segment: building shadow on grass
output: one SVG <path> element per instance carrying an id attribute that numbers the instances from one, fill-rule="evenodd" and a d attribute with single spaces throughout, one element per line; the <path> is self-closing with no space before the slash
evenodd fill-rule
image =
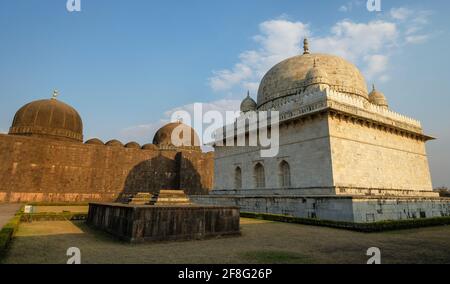
<path id="1" fill-rule="evenodd" d="M 190 195 L 195 194 L 207 194 L 208 190 L 202 184 L 201 177 L 195 166 L 187 159 L 182 158 L 182 153 L 177 153 L 174 158 L 169 158 L 161 154 L 149 160 L 141 162 L 132 168 L 125 181 L 123 190 L 115 202 L 127 202 L 133 196 L 138 193 L 157 193 L 161 190 L 184 190 L 186 194 Z"/>

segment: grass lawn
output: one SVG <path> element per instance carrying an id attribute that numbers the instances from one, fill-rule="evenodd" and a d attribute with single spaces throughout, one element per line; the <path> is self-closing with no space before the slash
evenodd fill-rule
<path id="1" fill-rule="evenodd" d="M 242 236 L 212 239 L 199 241 L 163 242 L 155 243 L 129 244 L 118 241 L 106 234 L 89 228 L 81 221 L 45 221 L 21 224 L 8 252 L 0 262 L 5 263 L 63 263 L 67 261 L 66 250 L 70 247 L 78 247 L 81 251 L 81 263 L 242 263 L 365 263 L 369 257 L 365 254 L 369 247 L 377 247 L 381 249 L 381 263 L 450 263 L 450 226 L 434 227 L 369 234 L 329 228 L 294 224 L 281 223 L 251 219 L 241 218 Z"/>

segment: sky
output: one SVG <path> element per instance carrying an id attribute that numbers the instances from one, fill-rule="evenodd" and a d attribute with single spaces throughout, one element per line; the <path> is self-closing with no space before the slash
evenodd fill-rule
<path id="1" fill-rule="evenodd" d="M 17 109 L 30 101 L 50 97 L 55 88 L 59 91 L 61 100 L 75 107 L 83 118 L 85 139 L 97 137 L 103 140 L 118 139 L 125 143 L 134 140 L 140 143 L 150 143 L 156 130 L 169 120 L 173 110 L 192 110 L 194 102 L 202 102 L 205 110 L 237 110 L 248 89 L 255 99 L 260 78 L 277 62 L 301 52 L 303 37 L 309 37 L 311 51 L 328 53 L 342 56 L 355 64 L 363 73 L 369 86 L 373 83 L 386 95 L 391 109 L 421 121 L 426 133 L 439 139 L 426 144 L 434 186 L 450 186 L 450 79 L 450 21 L 449 16 L 450 2 L 445 0 L 416 1 L 381 0 L 381 11 L 368 11 L 365 0 L 302 1 L 298 0 L 229 0 L 225 1 L 197 0 L 134 1 L 80 0 L 81 12 L 68 12 L 65 0 L 34 1 L 30 0 L 0 0 L 0 132 L 7 132 Z"/>

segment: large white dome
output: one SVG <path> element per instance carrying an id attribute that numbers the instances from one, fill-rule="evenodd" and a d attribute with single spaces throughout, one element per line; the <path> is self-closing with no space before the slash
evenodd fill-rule
<path id="1" fill-rule="evenodd" d="M 306 53 L 306 54 L 295 56 L 285 60 L 272 67 L 265 75 L 262 80 L 259 87 L 257 100 L 258 108 L 275 99 L 294 94 L 303 91 L 307 84 L 307 76 L 309 71 L 316 65 L 317 68 L 323 70 L 327 75 L 327 80 L 331 89 L 344 93 L 368 99 L 368 92 L 366 83 L 363 76 L 356 66 L 341 57 L 324 54 L 312 54 Z"/>

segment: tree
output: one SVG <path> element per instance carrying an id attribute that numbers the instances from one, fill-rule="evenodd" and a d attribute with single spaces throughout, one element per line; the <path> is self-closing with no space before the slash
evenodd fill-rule
<path id="1" fill-rule="evenodd" d="M 434 190 L 437 192 L 439 192 L 440 196 L 443 197 L 450 197 L 450 189 L 449 191 L 448 187 L 442 186 L 443 187 L 439 187 Z"/>

